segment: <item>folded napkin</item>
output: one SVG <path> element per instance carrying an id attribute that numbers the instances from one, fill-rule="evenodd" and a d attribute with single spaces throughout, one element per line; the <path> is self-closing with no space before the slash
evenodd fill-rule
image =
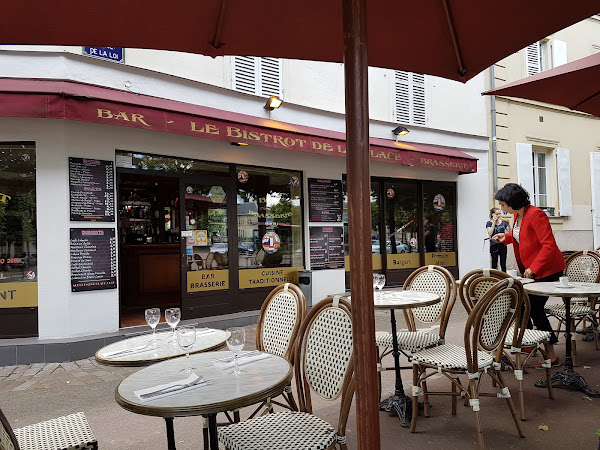
<path id="1" fill-rule="evenodd" d="M 206 385 L 208 383 L 204 379 L 193 372 L 188 378 L 171 382 L 169 383 L 159 385 L 134 391 L 134 394 L 143 402 L 154 400 L 187 391 L 201 387 Z M 142 395 L 151 393 L 161 391 L 162 393 L 146 398 Z"/>
<path id="2" fill-rule="evenodd" d="M 270 357 L 270 354 L 261 352 L 249 352 L 238 355 L 238 364 L 239 366 Z M 216 360 L 211 364 L 215 367 L 222 370 L 231 368 L 235 367 L 235 356 L 230 357 L 218 360 Z"/>
<path id="3" fill-rule="evenodd" d="M 104 353 L 104 357 L 125 356 L 142 352 L 154 348 L 153 343 L 154 342 L 150 342 L 146 344 L 134 347 L 115 351 L 108 352 Z"/>

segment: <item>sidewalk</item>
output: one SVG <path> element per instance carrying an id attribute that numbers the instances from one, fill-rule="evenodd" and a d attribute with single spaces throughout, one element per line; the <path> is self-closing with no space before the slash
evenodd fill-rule
<path id="1" fill-rule="evenodd" d="M 165 425 L 163 419 L 133 414 L 120 408 L 114 400 L 114 392 L 118 382 L 139 368 L 101 366 L 91 358 L 69 363 L 0 367 L 0 404 L 13 428 L 80 411 L 85 413 L 102 449 L 166 449 Z M 525 378 L 526 409 L 528 421 L 521 422 L 526 439 L 519 438 L 505 402 L 494 398 L 484 398 L 481 402 L 481 417 L 486 445 L 490 448 L 542 449 L 549 448 L 597 449 L 599 437 L 594 434 L 600 427 L 600 399 L 591 399 L 580 392 L 570 391 L 556 387 L 554 400 L 548 399 L 547 390 L 534 388 L 532 382 L 543 377 L 543 372 L 531 368 Z M 460 405 L 456 416 L 450 415 L 450 399 L 445 397 L 431 397 L 431 418 L 419 417 L 417 433 L 401 428 L 397 419 L 380 411 L 381 449 L 411 448 L 440 449 L 476 448 L 475 426 L 471 409 Z M 593 342 L 577 341 L 580 366 L 576 368 L 593 388 L 600 390 L 600 351 L 595 351 Z M 178 449 L 193 450 L 202 448 L 202 420 L 197 417 L 175 419 L 175 436 Z M 458 302 L 454 309 L 446 340 L 456 343 L 461 343 L 466 314 Z M 335 425 L 339 406 L 313 397 L 315 414 Z M 352 409 L 348 425 L 348 449 L 356 449 L 357 417 Z M 383 392 L 386 397 L 393 391 L 393 371 L 383 373 Z M 389 329 L 389 315 L 384 312 L 376 312 L 376 330 Z M 246 326 L 246 350 L 254 348 L 256 326 Z M 516 403 L 518 399 L 515 378 L 511 372 L 503 372 Z M 409 393 L 412 383 L 412 370 L 402 370 L 405 391 Z M 428 383 L 431 390 L 440 387 L 447 388 L 448 382 L 440 376 Z M 564 363 L 564 339 L 562 335 L 556 352 Z M 540 425 L 548 425 L 548 431 L 539 430 Z M 391 358 L 385 361 L 386 365 L 392 364 Z"/>

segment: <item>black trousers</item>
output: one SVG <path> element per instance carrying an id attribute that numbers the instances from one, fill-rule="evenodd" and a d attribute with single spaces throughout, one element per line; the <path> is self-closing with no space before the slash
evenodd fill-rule
<path id="1" fill-rule="evenodd" d="M 506 272 L 507 247 L 506 245 L 498 243 L 498 244 L 490 246 L 491 262 L 491 266 L 493 269 L 497 269 L 498 263 L 498 259 L 500 259 L 501 270 Z"/>
<path id="2" fill-rule="evenodd" d="M 550 342 L 551 345 L 557 343 L 558 339 L 553 331 L 550 323 L 544 309 L 546 303 L 549 297 L 545 296 L 533 295 L 529 294 L 530 304 L 531 304 L 530 317 L 528 325 L 528 328 L 533 328 L 532 324 L 539 330 L 551 332 Z M 557 281 L 563 275 L 563 271 L 559 272 L 549 276 L 535 280 L 535 282 L 552 282 Z"/>

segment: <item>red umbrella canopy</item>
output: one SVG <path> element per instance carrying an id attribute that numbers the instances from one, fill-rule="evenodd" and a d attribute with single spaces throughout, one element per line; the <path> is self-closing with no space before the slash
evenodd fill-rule
<path id="1" fill-rule="evenodd" d="M 498 95 L 523 98 L 567 107 L 571 109 L 589 113 L 600 117 L 600 52 L 592 55 L 515 82 L 510 83 L 493 90 L 483 93 L 487 95 Z"/>
<path id="2" fill-rule="evenodd" d="M 0 44 L 84 45 L 163 49 L 215 56 L 222 55 L 267 56 L 336 62 L 343 62 L 342 2 L 327 0 L 288 1 L 284 0 L 184 0 L 173 2 L 147 0 L 143 2 L 60 0 L 45 1 L 4 1 L 0 18 Z M 598 12 L 598 0 L 580 0 L 568 3 L 563 0 L 506 0 L 501 3 L 478 0 L 423 0 L 419 1 L 369 0 L 367 7 L 368 29 L 368 65 L 425 73 L 462 81 L 466 81 L 495 62 L 537 40 Z"/>

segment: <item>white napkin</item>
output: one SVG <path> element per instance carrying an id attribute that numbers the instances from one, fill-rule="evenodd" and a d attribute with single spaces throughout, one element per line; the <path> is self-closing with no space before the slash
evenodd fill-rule
<path id="1" fill-rule="evenodd" d="M 248 356 L 244 356 L 249 354 L 242 354 L 238 356 L 238 364 L 239 366 L 247 364 L 252 362 L 270 357 L 270 354 L 261 352 L 262 353 L 254 354 Z M 234 356 L 230 356 L 232 357 L 225 358 L 221 360 L 217 360 L 212 363 L 213 366 L 219 369 L 223 370 L 235 367 L 235 361 Z"/>
<path id="2" fill-rule="evenodd" d="M 204 386 L 208 383 L 203 380 L 197 374 L 193 373 L 187 378 L 182 380 L 172 381 L 174 382 L 159 385 L 134 391 L 134 394 L 143 402 L 145 402 L 184 392 L 200 387 Z M 147 398 L 142 398 L 141 396 L 148 393 L 155 392 L 159 390 L 179 385 L 183 385 L 195 382 L 199 378 L 201 381 L 191 386 L 185 388 L 167 392 L 154 396 Z"/>
<path id="3" fill-rule="evenodd" d="M 132 355 L 130 354 L 140 353 L 146 350 L 154 349 L 153 343 L 147 343 L 149 344 L 142 345 L 135 347 L 104 353 L 104 357 L 123 356 Z"/>

